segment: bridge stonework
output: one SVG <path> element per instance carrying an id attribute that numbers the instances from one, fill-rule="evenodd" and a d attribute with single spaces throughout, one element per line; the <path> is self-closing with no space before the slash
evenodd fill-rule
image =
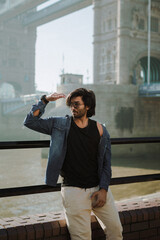
<path id="1" fill-rule="evenodd" d="M 96 96 L 97 105 L 96 106 L 96 114 L 94 118 L 101 123 L 105 124 L 112 138 L 134 137 L 138 137 L 159 136 L 160 128 L 159 122 L 160 116 L 160 97 L 140 97 L 138 91 L 138 86 L 131 84 L 125 85 L 119 84 L 113 85 L 115 84 L 104 84 L 100 83 L 98 84 L 89 84 L 85 85 L 86 88 L 94 91 Z M 113 156 L 132 157 L 137 155 L 145 157 L 154 156 L 159 156 L 160 149 L 159 148 L 159 144 L 154 144 L 154 146 L 149 144 L 135 144 L 131 145 L 121 146 L 120 145 L 113 148 Z M 60 115 L 69 114 L 69 109 L 66 113 L 66 107 L 63 99 L 56 102 L 56 108 L 50 113 L 54 116 L 56 114 Z M 58 86 L 58 92 L 63 92 L 67 95 L 71 91 L 79 87 L 83 87 L 83 85 L 73 84 L 68 84 L 64 85 Z"/>
<path id="2" fill-rule="evenodd" d="M 94 0 L 94 40 L 93 44 L 94 48 L 94 82 L 97 83 L 128 84 L 132 83 L 137 84 L 143 83 L 143 78 L 142 74 L 146 74 L 145 69 L 143 69 L 148 67 L 142 64 L 140 60 L 148 55 L 148 1 L 141 0 L 137 1 L 127 0 Z M 160 30 L 159 26 L 160 18 L 160 2 L 152 0 L 151 3 L 151 56 L 160 61 Z M 160 74 L 159 76 L 159 83 L 160 81 Z"/>
<path id="3" fill-rule="evenodd" d="M 94 22 L 94 33 L 93 37 L 94 55 L 94 79 L 94 83 L 128 84 L 132 83 L 137 84 L 142 84 L 145 77 L 147 65 L 144 61 L 148 53 L 148 46 L 147 42 L 148 34 L 148 1 L 142 0 L 137 1 L 127 0 L 93 0 Z M 63 16 L 63 14 L 57 15 L 60 10 L 65 15 L 92 4 L 91 0 L 82 1 L 76 0 L 77 7 L 74 6 L 75 2 L 62 0 L 54 4 L 47 8 L 37 12 L 33 7 L 40 4 L 42 0 L 36 1 L 37 3 L 30 1 L 17 2 L 15 6 L 7 0 L 3 0 L 0 2 L 2 9 L 11 6 L 10 11 L 15 8 L 17 11 L 18 16 L 14 13 L 16 17 L 1 22 L 0 29 L 1 34 L 0 37 L 0 51 L 2 58 L 0 62 L 0 83 L 5 82 L 12 83 L 16 90 L 22 94 L 30 93 L 34 93 L 35 89 L 34 83 L 35 65 L 35 52 L 36 30 L 37 26 L 57 18 Z M 158 68 L 160 61 L 160 49 L 159 38 L 160 30 L 159 26 L 160 18 L 160 1 L 152 0 L 151 3 L 151 67 L 155 68 L 154 75 L 160 74 Z M 34 18 L 31 23 L 24 25 L 24 20 Z M 36 16 L 42 13 L 42 20 L 36 23 L 37 19 Z M 3 21 L 3 10 L 0 10 L 0 15 Z M 63 5 L 68 9 L 64 12 Z M 159 77 L 156 81 L 160 82 Z M 25 14 L 22 12 L 28 10 Z M 10 71 L 7 70 L 9 66 Z"/>
<path id="4" fill-rule="evenodd" d="M 158 193 L 153 195 L 139 198 L 122 201 L 117 202 L 116 205 L 119 212 L 120 219 L 123 227 L 123 240 L 160 240 L 160 197 Z M 59 213 L 49 212 L 51 213 L 40 214 L 29 216 L 25 216 L 8 218 L 0 219 L 0 239 L 3 240 L 66 240 L 70 240 L 69 234 L 64 217 L 64 213 Z M 92 240 L 106 240 L 105 235 L 101 226 L 94 215 L 91 215 Z"/>
<path id="5" fill-rule="evenodd" d="M 10 83 L 14 88 L 16 96 L 33 93 L 35 92 L 35 52 L 36 32 L 36 28 L 31 28 L 22 26 L 22 19 L 27 14 L 21 14 L 21 15 L 9 20 L 5 22 L 1 22 L 0 27 L 0 82 L 0 86 L 4 83 Z"/>

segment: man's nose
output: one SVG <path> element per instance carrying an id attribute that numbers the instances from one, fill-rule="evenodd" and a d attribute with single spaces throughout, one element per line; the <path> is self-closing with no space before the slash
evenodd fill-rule
<path id="1" fill-rule="evenodd" d="M 70 107 L 72 108 L 76 108 L 75 104 L 71 104 Z"/>

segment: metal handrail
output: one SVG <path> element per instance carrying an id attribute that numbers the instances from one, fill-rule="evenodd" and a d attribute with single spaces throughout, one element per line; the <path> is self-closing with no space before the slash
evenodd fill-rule
<path id="1" fill-rule="evenodd" d="M 0 189 L 0 198 L 5 197 L 7 197 L 33 194 L 43 193 L 59 191 L 61 190 L 61 185 L 60 183 L 53 187 L 46 185 L 42 185 L 28 186 L 22 187 L 8 188 Z M 151 174 L 147 175 L 142 175 L 132 176 L 122 177 L 112 178 L 111 181 L 110 185 L 117 185 L 134 183 L 143 182 L 160 180 L 160 174 Z"/>
<path id="2" fill-rule="evenodd" d="M 30 148 L 45 148 L 49 147 L 50 143 L 50 141 L 48 140 L 36 140 L 32 141 L 10 141 L 0 142 L 0 150 L 5 149 L 13 149 Z M 111 138 L 111 144 L 114 145 L 129 144 L 133 144 L 150 143 L 160 143 L 160 137 L 136 137 L 134 138 Z"/>

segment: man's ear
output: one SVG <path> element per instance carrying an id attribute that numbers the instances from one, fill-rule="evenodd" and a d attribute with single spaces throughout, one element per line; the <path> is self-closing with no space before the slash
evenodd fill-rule
<path id="1" fill-rule="evenodd" d="M 86 107 L 87 112 L 90 108 L 91 107 L 86 106 Z"/>

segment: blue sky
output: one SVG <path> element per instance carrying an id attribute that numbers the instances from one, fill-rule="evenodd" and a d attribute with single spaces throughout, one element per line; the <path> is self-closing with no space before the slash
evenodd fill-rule
<path id="1" fill-rule="evenodd" d="M 53 21 L 43 25 L 37 28 L 36 55 L 36 85 L 38 90 L 42 90 L 51 92 L 56 90 L 57 83 L 61 82 L 60 81 L 60 75 L 63 69 L 65 73 L 81 74 L 84 75 L 84 82 L 87 83 L 92 82 L 93 78 L 92 70 L 93 60 L 93 10 L 91 6 Z M 87 76 L 90 78 L 87 81 Z"/>

